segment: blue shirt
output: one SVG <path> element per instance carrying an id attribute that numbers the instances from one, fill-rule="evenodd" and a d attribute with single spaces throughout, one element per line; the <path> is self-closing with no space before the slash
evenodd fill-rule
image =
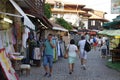
<path id="1" fill-rule="evenodd" d="M 52 46 L 51 46 L 49 41 L 47 39 L 44 44 L 45 46 L 45 53 L 43 54 L 48 55 L 54 56 L 53 55 L 53 50 Z M 52 42 L 53 44 L 53 41 Z"/>

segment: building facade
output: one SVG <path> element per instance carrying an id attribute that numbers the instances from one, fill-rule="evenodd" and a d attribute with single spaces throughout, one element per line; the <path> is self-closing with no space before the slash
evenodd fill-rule
<path id="1" fill-rule="evenodd" d="M 85 24 L 86 28 L 88 27 L 87 24 L 88 18 L 91 16 L 88 12 L 92 10 L 92 9 L 83 8 L 85 7 L 85 5 L 79 4 L 75 3 L 77 4 L 70 3 L 66 3 L 64 0 L 60 1 L 48 0 L 46 0 L 46 3 L 49 3 L 51 5 L 52 17 L 56 18 L 54 17 L 60 18 L 61 17 L 65 19 L 67 21 L 74 26 L 79 27 L 84 27 Z"/>
<path id="2" fill-rule="evenodd" d="M 108 20 L 104 18 L 104 17 L 106 13 L 101 11 L 94 10 L 94 11 L 89 14 L 93 15 L 88 19 L 88 27 L 89 29 L 102 30 L 104 28 L 102 26 L 104 22 L 108 22 Z"/>
<path id="3" fill-rule="evenodd" d="M 103 23 L 109 21 L 105 19 L 104 16 L 106 13 L 101 11 L 94 10 L 90 8 L 86 8 L 86 6 L 82 4 L 76 3 L 77 4 L 73 3 L 69 3 L 64 1 L 66 0 L 46 0 L 46 3 L 49 3 L 51 5 L 52 17 L 56 17 L 58 18 L 62 17 L 67 21 L 74 26 L 78 27 L 78 29 L 95 29 L 99 30 L 99 29 L 101 30 L 102 29 L 102 25 Z"/>

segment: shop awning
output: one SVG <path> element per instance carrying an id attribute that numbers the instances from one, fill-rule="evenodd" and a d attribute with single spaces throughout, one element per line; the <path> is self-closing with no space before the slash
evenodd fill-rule
<path id="1" fill-rule="evenodd" d="M 108 22 L 103 24 L 103 26 L 113 26 L 119 24 L 120 22 L 116 21 L 112 22 Z"/>
<path id="2" fill-rule="evenodd" d="M 52 29 L 53 25 L 48 21 L 46 17 L 42 16 L 40 17 L 42 18 L 36 17 L 33 15 L 27 14 L 27 15 L 32 22 L 34 25 L 35 23 L 36 29 L 36 30 L 43 29 L 49 29 L 47 28 Z"/>
<path id="3" fill-rule="evenodd" d="M 106 30 L 100 31 L 97 33 L 110 36 L 120 37 L 120 29 L 116 30 Z"/>
<path id="4" fill-rule="evenodd" d="M 78 30 L 74 28 L 70 31 L 77 32 L 78 32 Z"/>
<path id="5" fill-rule="evenodd" d="M 53 25 L 52 29 L 55 30 L 63 31 L 68 32 L 68 30 L 58 24 L 57 24 L 54 22 L 49 20 L 49 22 Z"/>
<path id="6" fill-rule="evenodd" d="M 114 32 L 112 31 L 114 30 L 102 30 L 104 31 L 99 31 L 98 34 L 108 35 Z"/>
<path id="7" fill-rule="evenodd" d="M 25 25 L 30 28 L 30 29 L 35 30 L 35 26 L 32 22 L 26 15 L 24 12 L 14 0 L 9 0 L 11 3 L 15 8 L 15 10 L 16 8 L 18 12 L 23 16 L 24 20 L 24 25 Z"/>
<path id="8" fill-rule="evenodd" d="M 53 30 L 58 30 L 68 32 L 68 30 L 60 27 L 54 26 L 53 25 Z"/>
<path id="9" fill-rule="evenodd" d="M 115 36 L 115 38 L 119 38 L 120 40 L 120 36 Z"/>
<path id="10" fill-rule="evenodd" d="M 49 21 L 43 14 L 41 18 L 39 18 L 44 25 L 49 28 L 52 28 L 53 26 Z"/>
<path id="11" fill-rule="evenodd" d="M 120 15 L 117 16 L 117 17 L 112 20 L 114 21 L 120 21 Z"/>
<path id="12" fill-rule="evenodd" d="M 112 33 L 109 33 L 110 36 L 120 36 L 120 29 L 118 30 L 113 30 Z"/>
<path id="13" fill-rule="evenodd" d="M 29 18 L 31 21 L 34 21 L 34 20 L 39 20 L 41 24 L 42 23 L 44 25 L 44 27 L 46 27 L 46 28 L 52 28 L 53 27 L 52 24 L 48 20 L 44 14 L 42 14 L 42 10 L 39 8 L 39 5 L 34 5 L 34 0 L 32 1 L 31 0 L 15 0 L 15 1 L 22 9 L 27 14 L 27 16 L 29 16 Z M 34 23 L 35 27 L 37 28 L 36 23 L 33 22 L 32 23 Z M 33 17 L 33 18 L 30 18 L 30 17 Z M 32 4 L 31 2 L 33 2 Z M 38 23 L 37 21 L 36 22 Z M 39 11 L 39 10 L 41 10 Z M 32 19 L 34 19 L 32 20 Z M 41 26 L 42 26 L 42 25 Z"/>
<path id="14" fill-rule="evenodd" d="M 120 25 L 120 21 L 114 21 L 112 22 L 108 22 L 103 24 L 103 27 L 107 29 L 113 28 L 114 30 L 115 26 Z"/>

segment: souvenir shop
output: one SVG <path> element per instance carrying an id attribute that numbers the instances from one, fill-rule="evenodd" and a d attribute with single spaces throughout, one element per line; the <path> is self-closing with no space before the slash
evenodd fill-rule
<path id="1" fill-rule="evenodd" d="M 3 10 L 0 9 L 1 10 L 0 15 L 0 68 L 0 78 L 2 78 L 2 80 L 19 80 L 18 75 L 20 71 L 20 65 L 23 64 L 33 65 L 40 66 L 40 62 L 42 54 L 42 48 L 41 48 L 45 38 L 43 39 L 43 33 L 44 35 L 45 36 L 44 32 L 40 31 L 42 34 L 37 34 L 39 33 L 35 32 L 35 26 L 39 26 L 32 23 L 32 22 L 19 6 L 12 0 L 8 0 L 13 4 L 11 5 L 10 3 L 10 6 L 8 10 L 12 10 L 11 11 L 6 11 L 9 13 L 7 13 Z M 63 48 L 64 44 L 61 39 L 59 39 L 55 37 L 53 37 L 53 39 L 56 45 L 56 48 L 54 50 L 54 61 L 57 61 L 59 56 L 62 56 L 63 52 L 64 53 L 62 48 Z M 13 8 L 16 14 L 12 14 L 11 13 L 13 12 Z M 21 14 L 23 16 L 17 15 L 15 15 L 17 14 Z"/>
<path id="2" fill-rule="evenodd" d="M 0 66 L 1 68 L 0 77 L 1 75 L 3 79 L 1 80 L 18 80 L 18 75 L 20 74 L 21 66 L 21 65 L 26 64 L 30 65 L 30 60 L 33 60 L 38 63 L 34 63 L 38 66 L 41 64 L 39 64 L 41 57 L 42 56 L 37 56 L 41 54 L 40 53 L 39 45 L 37 45 L 37 42 L 35 38 L 35 31 L 31 30 L 29 27 L 25 26 L 24 27 L 21 21 L 21 18 L 16 18 L 15 20 L 13 19 L 5 18 L 11 21 L 11 23 L 6 21 L 5 22 L 3 18 L 0 22 L 0 64 L 1 62 Z M 14 22 L 14 23 L 12 22 L 13 20 Z"/>
<path id="3" fill-rule="evenodd" d="M 16 10 L 12 4 L 11 6 L 10 2 L 8 3 L 6 2 L 6 0 L 4 1 L 0 1 L 0 6 L 1 4 L 0 11 L 0 78 L 2 78 L 2 80 L 19 80 L 18 75 L 17 71 L 18 72 L 20 72 L 19 69 L 20 71 L 20 67 L 22 60 L 22 59 L 26 58 L 26 56 L 25 45 L 22 44 L 26 44 L 26 40 L 28 37 L 28 32 L 30 32 L 30 30 L 27 26 L 23 26 L 23 25 L 27 24 L 25 22 L 26 20 L 28 24 L 32 26 L 29 22 L 30 22 L 27 17 L 23 15 L 25 19 L 24 22 L 24 24 L 22 22 L 22 17 L 21 15 L 17 15 L 19 14 Z M 7 6 L 10 6 L 6 8 L 5 4 L 7 3 Z M 22 46 L 24 46 L 23 50 L 22 47 Z M 20 52 L 23 51 L 24 51 L 24 53 Z M 19 12 L 21 10 L 20 8 Z M 14 11 L 15 13 L 12 12 Z M 9 0 L 11 1 L 13 0 Z M 2 5 L 3 4 L 5 5 Z"/>
<path id="4" fill-rule="evenodd" d="M 20 25 L 21 26 L 18 22 L 14 23 L 13 24 L 13 19 L 7 16 L 3 16 L 5 17 L 1 17 L 0 24 L 0 65 L 1 69 L 0 74 L 0 78 L 2 75 L 2 80 L 18 80 L 18 78 L 16 74 L 14 66 L 12 64 L 11 59 L 19 59 L 16 57 L 12 55 L 14 54 L 16 55 L 20 53 L 17 52 L 21 50 L 18 49 L 20 49 L 21 43 L 21 35 L 22 37 L 21 33 L 21 29 Z M 2 16 L 1 13 L 0 15 Z"/>

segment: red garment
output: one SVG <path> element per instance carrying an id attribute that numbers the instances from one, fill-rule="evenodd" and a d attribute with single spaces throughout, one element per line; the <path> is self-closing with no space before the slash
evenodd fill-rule
<path id="1" fill-rule="evenodd" d="M 96 41 L 93 45 L 93 46 L 97 46 L 98 44 Z"/>

